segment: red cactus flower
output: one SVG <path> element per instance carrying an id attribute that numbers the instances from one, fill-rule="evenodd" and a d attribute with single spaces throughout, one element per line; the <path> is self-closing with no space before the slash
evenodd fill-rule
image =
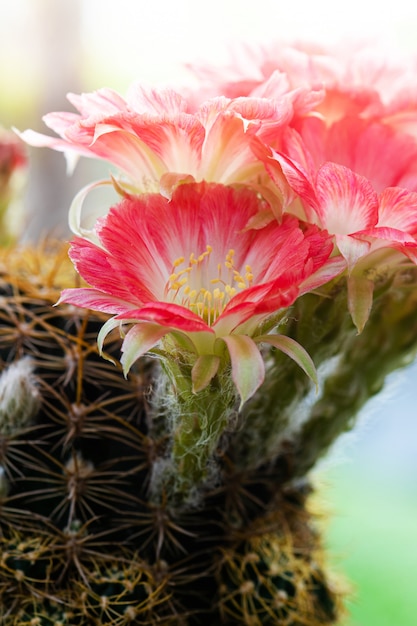
<path id="1" fill-rule="evenodd" d="M 287 215 L 280 224 L 272 222 L 257 231 L 246 226 L 264 206 L 256 194 L 248 190 L 207 183 L 191 183 L 177 187 L 169 201 L 158 193 L 127 198 L 111 209 L 106 217 L 99 220 L 96 226 L 97 242 L 78 237 L 72 243 L 70 255 L 78 272 L 91 287 L 64 290 L 60 301 L 113 314 L 100 333 L 100 346 L 109 330 L 123 323 L 133 324 L 124 340 L 122 362 L 126 373 L 134 361 L 161 341 L 166 352 L 175 351 L 181 343 L 192 356 L 194 390 L 203 389 L 216 373 L 222 360 L 230 358 L 233 378 L 243 402 L 252 395 L 263 381 L 264 365 L 257 346 L 261 342 L 269 342 L 285 351 L 310 374 L 314 369 L 308 356 L 298 344 L 280 336 L 260 335 L 260 325 L 267 317 L 291 305 L 300 294 L 328 281 L 344 268 L 339 258 L 328 260 L 333 247 L 328 235 L 314 226 L 304 228 L 296 218 Z"/>

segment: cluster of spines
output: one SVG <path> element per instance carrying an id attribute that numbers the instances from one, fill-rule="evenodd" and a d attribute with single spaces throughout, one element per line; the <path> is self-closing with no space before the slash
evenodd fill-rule
<path id="1" fill-rule="evenodd" d="M 220 623 L 275 624 L 296 625 L 297 602 L 305 596 L 293 594 L 291 611 L 276 605 L 276 593 L 284 598 L 279 579 L 265 568 L 265 556 L 260 550 L 257 568 L 240 567 L 257 548 L 260 536 L 272 545 L 291 545 L 294 528 L 288 517 L 300 516 L 301 524 L 308 526 L 303 497 L 294 508 L 293 495 L 282 492 L 291 477 L 290 460 L 284 455 L 276 462 L 252 471 L 238 470 L 227 449 L 221 455 L 222 481 L 202 496 L 200 510 L 173 510 L 162 496 L 158 501 L 148 499 L 153 463 L 163 455 L 166 444 L 164 431 L 149 430 L 147 404 L 152 384 L 153 366 L 144 358 L 126 380 L 119 366 L 100 357 L 96 345 L 97 332 L 103 320 L 84 311 L 52 306 L 58 296 L 57 286 L 72 280 L 57 250 L 37 266 L 36 255 L 29 258 L 30 270 L 10 262 L 0 281 L 1 300 L 0 365 L 4 376 L 15 366 L 30 382 L 28 394 L 37 400 L 27 415 L 27 425 L 20 422 L 0 435 L 0 464 L 4 471 L 1 492 L 0 614 L 5 626 L 70 626 L 148 624 L 196 626 L 214 626 Z M 319 548 L 309 537 L 298 554 L 287 550 L 289 572 L 303 563 L 303 577 L 309 589 L 309 624 L 318 624 L 315 615 L 323 615 L 319 593 L 326 598 L 328 623 L 336 620 L 337 600 L 321 573 L 308 573 L 309 568 L 317 569 L 309 556 Z M 261 567 L 264 592 L 236 616 L 236 600 L 241 590 L 253 589 Z M 109 357 L 119 355 L 120 337 L 106 344 Z M 272 528 L 269 519 L 279 510 Z M 236 570 L 242 573 L 242 580 L 236 579 Z"/>

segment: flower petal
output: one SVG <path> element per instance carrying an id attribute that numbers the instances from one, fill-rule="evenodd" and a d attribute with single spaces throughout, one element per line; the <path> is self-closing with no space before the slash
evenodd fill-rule
<path id="1" fill-rule="evenodd" d="M 122 323 L 117 319 L 111 318 L 105 322 L 99 332 L 97 339 L 97 343 L 100 355 L 104 356 L 103 355 L 103 348 L 104 342 L 108 334 L 113 330 L 118 327 L 120 328 Z M 112 361 L 114 359 L 109 359 Z"/>
<path id="2" fill-rule="evenodd" d="M 167 302 L 155 302 L 147 304 L 140 308 L 133 309 L 119 315 L 117 319 L 154 322 L 158 324 L 177 329 L 186 332 L 205 332 L 214 333 L 214 331 L 196 314 L 185 307 Z"/>
<path id="3" fill-rule="evenodd" d="M 316 192 L 319 203 L 317 210 L 323 228 L 327 229 L 330 234 L 349 235 L 361 230 L 375 226 L 378 220 L 378 200 L 377 195 L 369 181 L 346 167 L 333 163 L 328 162 L 321 167 L 317 175 Z"/>
<path id="4" fill-rule="evenodd" d="M 351 271 L 360 258 L 368 254 L 370 247 L 370 243 L 349 235 L 336 235 L 335 240 L 339 251 L 346 261 L 349 271 Z"/>
<path id="5" fill-rule="evenodd" d="M 342 273 L 347 268 L 347 263 L 344 257 L 340 256 L 335 256 L 327 261 L 326 264 L 305 280 L 304 280 L 300 286 L 300 290 L 299 295 L 302 295 L 320 287 Z"/>
<path id="6" fill-rule="evenodd" d="M 253 396 L 256 391 L 264 381 L 265 369 L 263 360 L 258 348 L 255 343 L 249 336 L 233 334 L 221 338 L 226 344 L 230 355 L 232 371 L 232 378 L 238 390 L 241 400 L 239 410 L 248 399 Z"/>
<path id="7" fill-rule="evenodd" d="M 94 237 L 93 230 L 83 228 L 81 225 L 81 218 L 83 205 L 86 198 L 91 191 L 101 186 L 112 184 L 110 180 L 100 180 L 89 184 L 82 188 L 76 195 L 72 201 L 69 211 L 68 219 L 69 227 L 73 233 L 81 237 L 85 236 L 88 237 Z"/>
<path id="8" fill-rule="evenodd" d="M 417 193 L 408 191 L 406 189 L 395 187 L 388 187 L 380 194 L 379 201 L 379 218 L 377 226 L 380 227 L 384 226 L 398 229 L 406 232 L 415 234 L 417 231 Z"/>
<path id="9" fill-rule="evenodd" d="M 107 116 L 122 110 L 126 110 L 126 102 L 117 92 L 110 88 L 105 87 L 97 90 L 91 93 L 76 94 L 71 92 L 67 94 L 68 101 L 84 116 Z M 49 116 L 57 114 L 50 114 L 44 117 L 45 121 L 49 127 L 58 132 L 57 128 L 50 123 Z"/>
<path id="10" fill-rule="evenodd" d="M 132 308 L 136 308 L 135 305 L 131 304 L 125 300 L 105 293 L 97 289 L 87 288 L 69 288 L 62 291 L 59 299 L 56 305 L 64 303 L 71 304 L 79 307 L 103 312 L 113 314 L 119 314 L 127 313 Z"/>
<path id="11" fill-rule="evenodd" d="M 156 323 L 145 322 L 136 324 L 128 331 L 122 345 L 122 352 L 121 363 L 123 367 L 123 371 L 126 376 L 134 362 L 155 346 L 163 336 L 164 336 L 171 330 Z"/>
<path id="12" fill-rule="evenodd" d="M 124 300 L 127 304 L 126 309 L 137 307 L 146 301 L 154 300 L 154 296 L 136 274 L 128 265 L 123 263 L 123 258 L 110 255 L 102 248 L 84 238 L 76 237 L 71 243 L 69 255 L 77 271 L 87 283 L 98 290 Z"/>

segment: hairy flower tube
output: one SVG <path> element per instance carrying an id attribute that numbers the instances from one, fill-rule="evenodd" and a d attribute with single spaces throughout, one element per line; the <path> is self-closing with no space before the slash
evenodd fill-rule
<path id="1" fill-rule="evenodd" d="M 207 386 L 224 359 L 230 359 L 233 378 L 243 404 L 263 382 L 264 364 L 259 352 L 260 341 L 274 343 L 273 335 L 259 336 L 262 323 L 273 314 L 290 306 L 301 293 L 313 289 L 342 271 L 345 264 L 340 258 L 329 260 L 333 245 L 327 233 L 314 226 L 305 227 L 294 217 L 286 216 L 281 224 L 274 222 L 255 230 L 246 226 L 264 206 L 255 193 L 248 190 L 207 183 L 191 184 L 178 186 L 170 201 L 158 194 L 129 197 L 110 209 L 109 214 L 97 222 L 95 233 L 99 243 L 78 237 L 72 242 L 70 256 L 78 272 L 91 287 L 64 290 L 60 301 L 116 315 L 103 326 L 99 341 L 114 327 L 126 323 L 132 324 L 124 339 L 122 362 L 126 373 L 135 360 L 153 348 L 161 341 L 166 352 L 176 354 L 179 345 L 185 345 L 193 366 L 193 383 L 195 392 Z"/>

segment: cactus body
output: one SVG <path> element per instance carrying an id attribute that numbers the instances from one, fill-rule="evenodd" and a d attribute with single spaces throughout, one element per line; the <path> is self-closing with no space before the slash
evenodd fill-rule
<path id="1" fill-rule="evenodd" d="M 295 365 L 283 363 L 284 355 L 271 351 L 267 391 L 254 397 L 239 417 L 246 426 L 224 436 L 214 453 L 217 470 L 216 481 L 203 483 L 194 506 L 172 501 L 162 482 L 155 496 L 155 477 L 164 461 L 167 444 L 164 416 L 154 413 L 159 369 L 155 362 L 142 357 L 125 379 L 119 363 L 120 337 L 115 333 L 106 344 L 106 360 L 98 354 L 96 338 L 104 317 L 68 306 L 53 307 L 60 289 L 75 282 L 62 245 L 47 250 L 3 252 L 1 281 L 0 378 L 0 464 L 1 468 L 0 613 L 4 626 L 69 626 L 143 624 L 183 624 L 187 626 L 230 624 L 291 626 L 337 624 L 341 611 L 339 594 L 327 575 L 318 534 L 307 506 L 310 489 L 305 474 L 339 434 L 350 427 L 358 408 L 380 388 L 387 372 L 404 364 L 415 349 L 416 339 L 414 271 L 407 270 L 387 292 L 382 289 L 365 332 L 358 337 L 338 299 L 346 297 L 338 284 L 332 284 L 331 310 L 327 299 L 312 295 L 297 302 L 286 328 L 289 335 L 304 342 L 318 364 L 333 361 L 336 352 L 343 355 L 328 371 L 319 397 L 314 396 Z M 313 320 L 315 332 L 308 334 L 306 320 Z M 305 412 L 301 420 L 294 389 Z"/>
<path id="2" fill-rule="evenodd" d="M 0 344 L 3 398 L 1 442 L 2 489 L 1 502 L 0 615 L 5 626 L 41 625 L 86 626 L 92 624 L 237 624 L 332 624 L 337 620 L 338 599 L 324 573 L 319 540 L 306 509 L 306 483 L 291 486 L 290 458 L 283 454 L 274 462 L 247 471 L 237 466 L 227 449 L 217 451 L 222 480 L 206 489 L 197 508 L 172 507 L 162 496 L 157 500 L 149 496 L 150 477 L 166 444 L 164 433 L 148 423 L 155 364 L 143 358 L 126 380 L 119 365 L 99 357 L 95 341 L 102 318 L 69 306 L 53 308 L 60 288 L 74 281 L 63 248 L 45 252 L 8 252 L 2 263 Z M 121 341 L 117 336 L 106 345 L 107 356 L 117 355 Z"/>

